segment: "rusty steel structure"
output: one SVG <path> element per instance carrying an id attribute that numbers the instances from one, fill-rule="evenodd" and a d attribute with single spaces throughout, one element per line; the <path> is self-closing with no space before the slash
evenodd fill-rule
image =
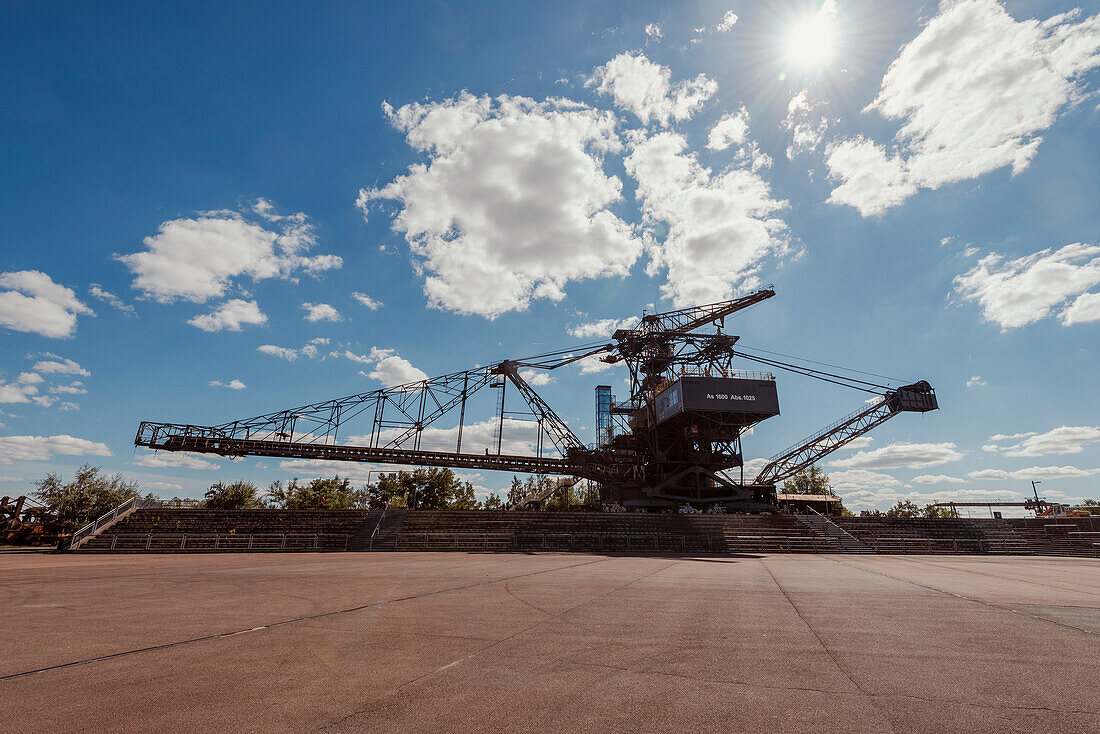
<path id="1" fill-rule="evenodd" d="M 214 425 L 141 422 L 134 443 L 151 449 L 214 454 L 231 457 L 260 456 L 550 474 L 583 478 L 599 483 L 602 500 L 630 506 L 669 506 L 686 502 L 700 505 L 717 503 L 739 510 L 767 510 L 774 507 L 775 485 L 901 412 L 925 412 L 939 408 L 934 389 L 925 381 L 895 387 L 776 359 L 738 345 L 740 338 L 725 331 L 725 319 L 776 295 L 770 286 L 732 300 L 642 316 L 634 327 L 616 330 L 609 342 L 515 359 L 437 377 Z M 773 458 L 756 477 L 747 481 L 743 475 L 742 435 L 754 425 L 780 413 L 773 373 L 735 370 L 734 360 L 745 360 L 874 394 L 874 401 Z M 587 360 L 624 365 L 629 372 L 630 396 L 622 401 L 613 401 L 606 386 L 597 389 L 598 442 L 586 446 L 528 382 L 534 370 L 555 370 Z M 494 444 L 480 453 L 462 449 L 469 398 L 484 389 L 497 390 Z M 505 450 L 505 436 L 518 422 L 534 435 L 526 453 Z M 506 394 L 516 393 L 524 411 L 507 411 Z M 458 420 L 445 431 L 438 430 L 445 415 Z M 361 432 L 349 437 L 347 428 L 357 421 Z M 451 444 L 439 445 L 443 434 Z"/>

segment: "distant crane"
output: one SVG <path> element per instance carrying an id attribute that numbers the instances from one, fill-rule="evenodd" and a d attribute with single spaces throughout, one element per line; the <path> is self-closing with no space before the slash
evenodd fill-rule
<path id="1" fill-rule="evenodd" d="M 644 314 L 636 326 L 617 330 L 607 344 L 555 351 L 281 411 L 210 426 L 145 421 L 140 424 L 134 444 L 154 449 L 214 454 L 366 462 L 563 475 L 588 479 L 598 484 L 603 501 L 646 507 L 719 503 L 736 510 L 766 510 L 774 508 L 775 485 L 902 412 L 927 412 L 939 408 L 934 389 L 925 381 L 894 387 L 768 357 L 738 347 L 739 337 L 724 332 L 724 319 L 776 295 L 770 286 L 736 299 L 655 314 Z M 741 359 L 874 394 L 872 402 L 774 457 L 750 483 L 733 477 L 730 471 L 744 466 L 741 436 L 755 424 L 780 413 L 774 374 L 734 370 L 733 360 Z M 597 443 L 587 447 L 521 375 L 529 370 L 554 370 L 584 360 L 624 365 L 629 373 L 630 397 L 615 403 L 607 386 L 597 388 Z M 486 386 L 499 389 L 495 452 L 475 453 L 461 449 L 468 399 Z M 524 417 L 537 425 L 532 456 L 503 452 L 506 427 L 506 391 L 510 384 L 526 406 Z M 455 451 L 421 445 L 426 429 L 457 413 Z M 353 420 L 363 427 L 352 445 L 339 440 Z"/>

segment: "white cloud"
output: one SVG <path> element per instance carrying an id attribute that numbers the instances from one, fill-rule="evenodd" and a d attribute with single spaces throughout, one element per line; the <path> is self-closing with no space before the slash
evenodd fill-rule
<path id="1" fill-rule="evenodd" d="M 224 383 L 218 380 L 212 380 L 209 384 L 216 387 L 223 387 L 234 390 L 241 390 L 246 388 L 245 383 L 238 379 L 231 379 L 228 383 Z"/>
<path id="2" fill-rule="evenodd" d="M 712 150 L 724 150 L 733 145 L 741 145 L 747 141 L 749 130 L 749 120 L 747 110 L 743 105 L 737 113 L 726 113 L 714 126 L 709 133 L 706 147 Z"/>
<path id="3" fill-rule="evenodd" d="M 966 453 L 957 449 L 955 443 L 915 443 L 901 442 L 887 445 L 881 448 L 858 452 L 853 456 L 832 461 L 830 465 L 842 468 L 883 469 L 931 467 L 961 459 Z"/>
<path id="4" fill-rule="evenodd" d="M 509 311 L 526 309 L 532 298 L 561 299 L 568 281 L 611 276 L 626 276 L 643 248 L 631 227 L 606 208 L 622 198 L 620 179 L 604 174 L 602 155 L 621 150 L 614 116 L 562 98 L 539 103 L 527 98 L 502 96 L 492 99 L 464 94 L 454 100 L 384 108 L 391 124 L 406 134 L 407 143 L 430 158 L 382 188 L 361 190 L 356 204 L 366 213 L 373 202 L 392 199 L 402 205 L 392 224 L 408 241 L 418 268 L 425 276 L 424 291 L 433 307 L 492 318 Z"/>
<path id="5" fill-rule="evenodd" d="M 791 141 L 786 150 L 786 156 L 790 161 L 797 155 L 812 152 L 820 146 L 828 129 L 829 121 L 824 115 L 818 115 L 817 111 L 821 105 L 809 99 L 809 89 L 803 89 L 790 99 L 786 116 L 781 124 L 783 128 L 791 133 Z"/>
<path id="6" fill-rule="evenodd" d="M 293 361 L 297 359 L 298 355 L 298 350 L 291 348 L 286 348 L 268 344 L 258 346 L 256 351 L 288 361 Z"/>
<path id="7" fill-rule="evenodd" d="M 42 383 L 45 380 L 41 376 L 33 372 L 21 372 L 16 380 L 20 383 L 29 385 Z"/>
<path id="8" fill-rule="evenodd" d="M 373 311 L 377 310 L 383 306 L 382 302 L 366 294 L 358 292 L 353 292 L 352 297 L 363 306 Z"/>
<path id="9" fill-rule="evenodd" d="M 1034 254 L 1007 261 L 996 252 L 983 257 L 973 269 L 954 278 L 955 292 L 967 301 L 977 301 L 981 306 L 984 320 L 999 324 L 1003 331 L 1024 326 L 1050 316 L 1067 301 L 1100 283 L 1100 246 L 1074 242 L 1054 251 L 1050 247 Z M 1062 311 L 1062 319 L 1065 324 L 1076 323 L 1078 314 L 1069 315 L 1076 304 Z"/>
<path id="10" fill-rule="evenodd" d="M 332 306 L 328 304 L 318 303 L 303 303 L 302 306 L 307 311 L 306 320 L 311 322 L 326 321 L 337 322 L 343 319 L 338 311 Z"/>
<path id="11" fill-rule="evenodd" d="M 1092 426 L 1062 426 L 1044 433 L 1020 434 L 1016 436 L 993 436 L 990 441 L 1001 442 L 1022 437 L 1023 440 L 1007 445 L 990 444 L 984 447 L 987 451 L 995 452 L 1014 457 L 1030 457 L 1054 454 L 1071 454 L 1082 453 L 1085 445 L 1100 442 L 1100 427 Z"/>
<path id="12" fill-rule="evenodd" d="M 845 471 L 831 472 L 829 476 L 830 483 L 836 491 L 845 493 L 859 490 L 878 489 L 901 486 L 901 482 L 891 475 L 862 469 L 853 469 Z"/>
<path id="13" fill-rule="evenodd" d="M 376 481 L 379 473 L 387 473 L 400 471 L 402 467 L 394 465 L 364 464 L 340 461 L 326 460 L 293 459 L 280 461 L 278 466 L 281 470 L 298 477 L 320 477 L 337 475 L 355 481 L 367 482 L 372 479 Z"/>
<path id="14" fill-rule="evenodd" d="M 44 356 L 48 357 L 48 360 L 39 361 L 34 364 L 32 368 L 35 372 L 40 372 L 48 374 L 56 374 L 73 375 L 87 377 L 92 374 L 74 361 L 70 359 L 60 357 L 51 353 L 45 353 Z"/>
<path id="15" fill-rule="evenodd" d="M 261 198 L 248 214 L 231 211 L 204 212 L 192 218 L 169 220 L 161 224 L 157 233 L 144 239 L 146 250 L 118 257 L 135 276 L 132 286 L 160 303 L 184 300 L 199 303 L 223 296 L 239 279 L 246 277 L 255 281 L 277 277 L 286 278 L 298 271 L 314 274 L 343 266 L 341 258 L 331 255 L 307 256 L 303 254 L 316 244 L 312 225 L 303 213 L 281 216 L 274 213 L 272 206 Z"/>
<path id="16" fill-rule="evenodd" d="M 579 366 L 581 376 L 582 375 L 599 373 L 611 370 L 615 365 L 602 361 L 599 355 L 592 355 L 579 360 L 575 364 Z"/>
<path id="17" fill-rule="evenodd" d="M 193 317 L 186 323 L 208 332 L 215 332 L 223 330 L 241 331 L 242 325 L 260 325 L 267 322 L 267 316 L 263 314 L 255 300 L 247 301 L 240 299 L 232 299 L 222 304 L 209 313 Z"/>
<path id="18" fill-rule="evenodd" d="M 177 491 L 182 490 L 183 486 L 179 484 L 166 482 L 149 482 L 143 485 L 150 489 L 156 490 Z"/>
<path id="19" fill-rule="evenodd" d="M 56 394 L 76 395 L 87 394 L 87 390 L 81 381 L 74 381 L 67 385 L 54 385 L 49 388 L 49 392 Z"/>
<path id="20" fill-rule="evenodd" d="M 1071 305 L 1062 311 L 1060 318 L 1065 325 L 1070 325 L 1100 321 L 1100 293 L 1086 293 L 1077 297 Z"/>
<path id="21" fill-rule="evenodd" d="M 738 16 L 734 11 L 730 10 L 725 12 L 721 21 L 715 27 L 716 32 L 726 32 L 732 29 L 738 20 Z"/>
<path id="22" fill-rule="evenodd" d="M 1024 480 L 1036 480 L 1059 479 L 1087 477 L 1100 474 L 1100 468 L 1088 469 L 1081 469 L 1071 466 L 1036 466 L 1013 471 L 1008 471 L 996 469 L 986 469 L 969 472 L 967 476 L 972 479 L 983 480 L 1005 480 L 1009 479 Z"/>
<path id="23" fill-rule="evenodd" d="M 648 225 L 667 224 L 668 231 L 663 243 L 650 238 L 648 273 L 653 276 L 663 268 L 667 269 L 667 281 L 661 288 L 661 293 L 678 307 L 730 298 L 737 288 L 757 285 L 756 275 L 767 257 L 781 255 L 787 251 L 786 224 L 773 215 L 786 206 L 786 202 L 773 199 L 768 184 L 754 171 L 733 166 L 716 175 L 699 163 L 694 153 L 684 153 L 688 143 L 681 134 L 665 132 L 639 142 L 624 162 L 627 172 L 638 181 L 637 197 L 642 200 L 643 221 Z"/>
<path id="24" fill-rule="evenodd" d="M 987 385 L 986 381 L 982 376 L 976 375 L 969 378 L 966 382 L 966 388 L 975 387 L 983 387 Z"/>
<path id="25" fill-rule="evenodd" d="M 73 290 L 54 282 L 47 274 L 35 270 L 0 273 L 0 297 L 0 326 L 16 331 L 35 333 L 48 338 L 70 337 L 75 330 L 78 315 L 95 315 L 93 311 L 77 298 Z"/>
<path id="26" fill-rule="evenodd" d="M 895 156 L 888 157 L 884 148 L 870 140 L 860 136 L 827 146 L 826 159 L 830 179 L 843 182 L 831 192 L 828 201 L 837 204 L 846 204 L 857 208 L 864 217 L 879 214 L 899 204 L 917 191 L 917 187 L 908 179 L 904 161 Z"/>
<path id="27" fill-rule="evenodd" d="M 876 196 L 871 186 L 855 186 L 840 194 L 854 176 L 869 181 L 870 176 L 857 166 L 836 166 L 830 157 L 831 175 L 844 181 L 829 201 L 853 205 L 866 217 L 900 203 L 919 188 L 935 188 L 1009 166 L 1015 174 L 1027 167 L 1042 140 L 1039 133 L 1053 125 L 1060 111 L 1086 97 L 1081 81 L 1085 73 L 1100 64 L 1100 15 L 1079 20 L 1079 10 L 1046 19 L 1015 21 L 997 0 L 946 0 L 916 38 L 904 46 L 884 76 L 878 96 L 867 108 L 902 124 L 894 140 L 900 156 L 887 160 L 884 150 L 870 143 L 879 155 L 874 164 L 879 172 L 889 171 L 890 196 Z"/>
<path id="28" fill-rule="evenodd" d="M 917 484 L 956 484 L 965 483 L 965 480 L 957 477 L 946 475 L 920 475 L 913 478 L 911 481 Z"/>
<path id="29" fill-rule="evenodd" d="M 106 303 L 118 310 L 131 315 L 135 313 L 134 307 L 122 301 L 117 295 L 105 290 L 98 283 L 91 283 L 89 289 L 89 294 L 93 297 Z"/>
<path id="30" fill-rule="evenodd" d="M 568 333 L 572 336 L 583 339 L 596 338 L 610 338 L 617 329 L 633 329 L 640 321 L 640 317 L 629 317 L 622 319 L 609 318 L 583 323 L 568 329 Z"/>
<path id="31" fill-rule="evenodd" d="M 397 355 L 392 355 L 378 361 L 368 376 L 380 382 L 387 387 L 396 386 L 428 379 L 428 375 L 414 366 L 407 360 Z"/>
<path id="32" fill-rule="evenodd" d="M 209 470 L 217 468 L 216 464 L 201 458 L 197 455 L 184 453 L 148 453 L 140 456 L 132 463 L 136 465 L 151 468 L 181 468 L 197 470 Z"/>
<path id="33" fill-rule="evenodd" d="M 840 450 L 853 450 L 865 447 L 873 443 L 874 439 L 869 436 L 860 436 L 850 441 L 840 448 Z"/>
<path id="34" fill-rule="evenodd" d="M 645 26 L 644 32 L 647 38 L 656 41 L 660 41 L 662 37 L 661 25 L 657 23 L 650 23 Z"/>
<path id="35" fill-rule="evenodd" d="M 31 403 L 31 397 L 37 393 L 38 389 L 35 385 L 22 382 L 10 383 L 0 380 L 0 403 Z"/>
<path id="36" fill-rule="evenodd" d="M 49 436 L 10 436 L 0 437 L 0 464 L 9 464 L 15 461 L 47 461 L 55 455 L 94 456 L 113 456 L 106 444 L 75 437 L 65 434 Z"/>
<path id="37" fill-rule="evenodd" d="M 519 371 L 519 375 L 525 382 L 534 387 L 544 386 L 553 383 L 554 379 L 547 370 L 524 369 Z"/>
<path id="38" fill-rule="evenodd" d="M 718 89 L 718 84 L 701 73 L 693 80 L 684 80 L 672 86 L 670 68 L 651 62 L 642 52 L 624 52 L 613 58 L 605 65 L 596 69 L 592 77 L 586 82 L 586 86 L 595 86 L 598 94 L 610 94 L 617 105 L 634 113 L 641 122 L 648 125 L 652 120 L 666 127 L 671 120 L 682 121 L 690 118 Z"/>

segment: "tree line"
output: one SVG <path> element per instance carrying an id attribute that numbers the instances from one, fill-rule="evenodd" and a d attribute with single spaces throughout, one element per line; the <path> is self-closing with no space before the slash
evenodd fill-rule
<path id="1" fill-rule="evenodd" d="M 505 501 L 494 493 L 479 501 L 470 482 L 460 480 L 451 469 L 431 468 L 380 474 L 375 482 L 356 487 L 348 477 L 317 478 L 306 482 L 295 478 L 285 482 L 279 480 L 271 483 L 265 490 L 249 480 L 219 481 L 211 484 L 198 506 L 208 509 L 379 509 L 383 507 L 413 509 L 497 509 L 517 504 L 534 491 L 556 486 L 555 480 L 547 476 L 529 477 L 523 482 L 514 476 Z M 35 482 L 31 497 L 46 507 L 66 532 L 76 529 L 108 512 L 126 500 L 142 496 L 139 484 L 125 479 L 121 473 L 107 474 L 101 468 L 84 464 L 67 483 L 60 474 L 52 472 Z M 543 509 L 566 509 L 598 500 L 593 486 L 586 482 L 584 491 L 572 486 L 553 492 L 543 504 Z M 151 500 L 155 497 L 150 492 L 144 497 Z"/>

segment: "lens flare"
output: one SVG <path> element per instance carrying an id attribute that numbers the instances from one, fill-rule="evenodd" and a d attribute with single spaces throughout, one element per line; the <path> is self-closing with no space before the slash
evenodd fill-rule
<path id="1" fill-rule="evenodd" d="M 788 31 L 784 40 L 784 51 L 787 61 L 793 65 L 807 69 L 817 69 L 826 65 L 835 57 L 837 41 L 836 20 L 837 9 L 834 1 L 827 0 L 819 11 L 795 22 Z"/>

